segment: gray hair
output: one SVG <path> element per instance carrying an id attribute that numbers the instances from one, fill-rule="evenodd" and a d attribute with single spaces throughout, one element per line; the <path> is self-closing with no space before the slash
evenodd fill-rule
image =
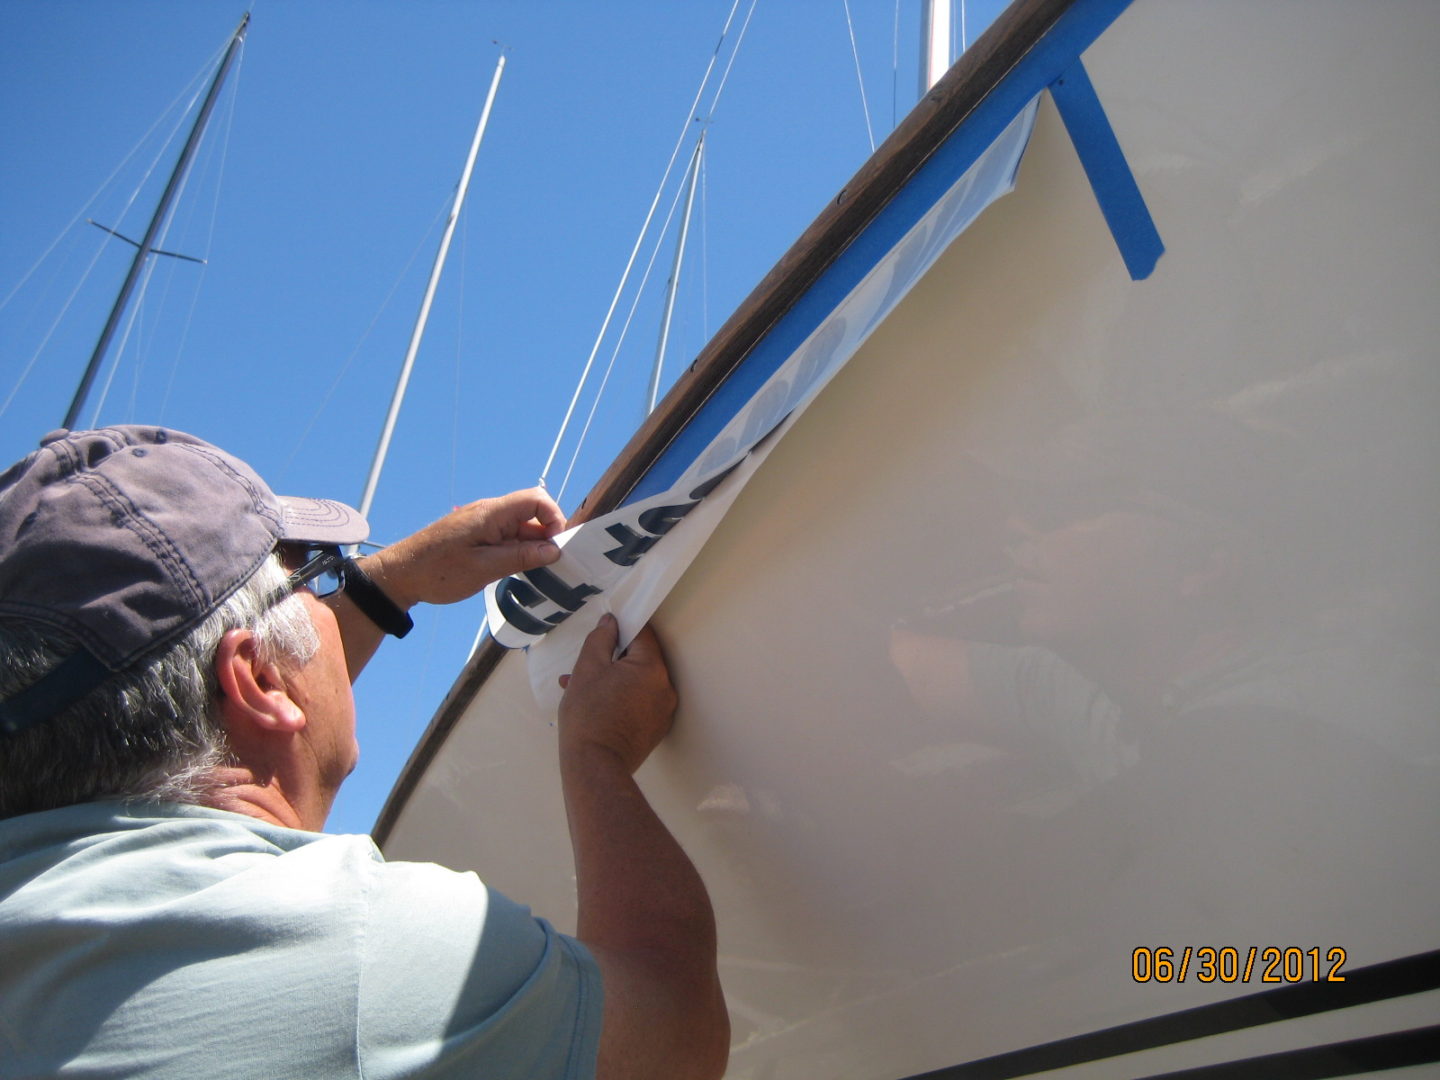
<path id="1" fill-rule="evenodd" d="M 113 677 L 45 723 L 0 740 L 0 818 L 102 799 L 138 799 L 196 803 L 214 789 L 213 770 L 231 760 L 218 709 L 218 683 L 212 666 L 216 649 L 225 632 L 244 627 L 256 634 L 262 660 L 307 663 L 319 648 L 319 639 L 303 601 L 293 595 L 275 603 L 286 587 L 286 572 L 277 555 L 272 555 L 235 593 L 188 634 L 135 669 Z M 32 622 L 0 620 L 0 696 L 8 697 L 32 683 L 77 647 L 71 639 Z"/>

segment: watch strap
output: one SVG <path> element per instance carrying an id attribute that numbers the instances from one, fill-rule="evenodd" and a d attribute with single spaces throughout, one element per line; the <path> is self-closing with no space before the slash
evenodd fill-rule
<path id="1" fill-rule="evenodd" d="M 404 638 L 414 626 L 413 620 L 408 613 L 394 603 L 360 566 L 353 556 L 345 558 L 340 568 L 344 584 L 343 592 L 351 599 L 355 606 L 383 631 L 398 638 Z"/>

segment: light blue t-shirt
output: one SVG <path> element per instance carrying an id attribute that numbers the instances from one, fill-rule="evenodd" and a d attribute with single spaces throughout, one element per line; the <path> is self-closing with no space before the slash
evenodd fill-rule
<path id="1" fill-rule="evenodd" d="M 190 806 L 113 802 L 82 805 L 0 821 L 0 1078 L 74 1075 L 89 1077 L 206 1078 L 465 1078 L 593 1078 L 601 1019 L 601 982 L 596 964 L 585 948 L 468 874 L 428 864 L 385 862 L 368 837 L 323 835 L 289 830 L 236 814 Z"/>

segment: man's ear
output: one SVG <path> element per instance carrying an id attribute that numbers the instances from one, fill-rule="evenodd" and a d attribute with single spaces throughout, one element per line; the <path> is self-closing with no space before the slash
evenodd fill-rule
<path id="1" fill-rule="evenodd" d="M 261 659 L 258 640 L 249 629 L 235 629 L 225 633 L 216 650 L 214 666 L 221 697 L 221 708 L 227 728 L 233 729 L 236 723 L 269 732 L 292 733 L 305 728 L 305 712 L 291 699 L 288 684 L 277 664 Z"/>

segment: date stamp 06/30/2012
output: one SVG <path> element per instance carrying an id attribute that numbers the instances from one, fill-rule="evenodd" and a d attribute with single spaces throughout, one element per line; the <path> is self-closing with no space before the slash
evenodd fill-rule
<path id="1" fill-rule="evenodd" d="M 1234 983 L 1291 984 L 1306 982 L 1345 982 L 1342 970 L 1348 956 L 1344 947 L 1252 946 L 1243 947 L 1187 946 L 1136 947 L 1132 953 L 1132 977 L 1136 983 L 1183 983 L 1190 979 L 1203 983 Z"/>

